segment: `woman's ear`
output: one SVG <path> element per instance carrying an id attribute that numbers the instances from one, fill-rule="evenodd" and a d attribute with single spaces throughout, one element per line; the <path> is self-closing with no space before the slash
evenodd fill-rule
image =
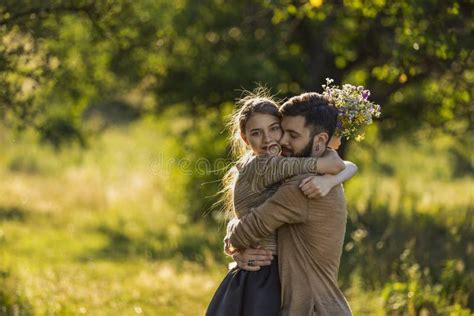
<path id="1" fill-rule="evenodd" d="M 245 134 L 246 133 L 240 132 L 240 135 L 242 139 L 246 145 L 249 145 L 249 143 Z"/>

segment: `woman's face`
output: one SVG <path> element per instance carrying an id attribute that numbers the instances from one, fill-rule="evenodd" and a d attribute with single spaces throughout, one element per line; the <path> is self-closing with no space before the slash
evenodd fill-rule
<path id="1" fill-rule="evenodd" d="M 273 143 L 278 143 L 282 136 L 282 131 L 279 118 L 269 114 L 253 113 L 251 117 L 247 122 L 245 126 L 245 133 L 241 135 L 245 142 L 250 145 L 255 155 L 266 154 L 267 152 L 268 146 Z"/>

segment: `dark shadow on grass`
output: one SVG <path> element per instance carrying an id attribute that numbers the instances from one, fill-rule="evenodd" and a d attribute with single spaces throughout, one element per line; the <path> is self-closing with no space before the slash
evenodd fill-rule
<path id="1" fill-rule="evenodd" d="M 32 306 L 27 299 L 22 293 L 19 289 L 19 284 L 18 280 L 11 275 L 9 271 L 5 271 L 0 269 L 0 315 L 5 316 L 17 316 L 15 315 L 28 316 L 35 314 Z"/>
<path id="2" fill-rule="evenodd" d="M 473 222 L 474 214 L 469 208 L 461 219 L 457 219 L 451 223 L 441 220 L 435 215 L 410 212 L 392 214 L 385 208 L 374 208 L 369 206 L 363 214 L 353 215 L 348 221 L 345 244 L 339 274 L 339 280 L 344 287 L 350 287 L 352 276 L 356 274 L 361 277 L 362 287 L 369 290 L 382 289 L 387 282 L 410 282 L 410 268 L 416 265 L 423 274 L 421 278 L 432 284 L 443 284 L 448 292 L 453 292 L 462 288 L 469 287 L 465 280 L 474 280 L 473 274 L 474 260 L 474 226 Z M 474 309 L 474 294 L 467 298 L 467 306 Z M 459 262 L 458 270 L 450 268 L 453 262 Z"/>
<path id="3" fill-rule="evenodd" d="M 148 231 L 142 234 L 138 237 L 127 235 L 121 227 L 112 227 L 105 225 L 101 225 L 95 230 L 107 237 L 108 242 L 105 246 L 95 251 L 90 252 L 78 258 L 81 261 L 106 260 L 121 261 L 140 258 L 152 261 L 175 259 L 190 261 L 204 264 L 208 258 L 205 256 L 212 256 L 213 262 L 223 262 L 221 239 L 219 234 L 209 236 L 206 230 L 200 229 L 197 231 L 192 227 L 184 229 L 179 235 L 179 237 L 170 237 L 170 234 L 165 231 Z"/>
<path id="4" fill-rule="evenodd" d="M 26 220 L 28 212 L 27 210 L 17 207 L 4 207 L 0 206 L 0 222 L 7 221 L 14 221 L 23 222 Z"/>

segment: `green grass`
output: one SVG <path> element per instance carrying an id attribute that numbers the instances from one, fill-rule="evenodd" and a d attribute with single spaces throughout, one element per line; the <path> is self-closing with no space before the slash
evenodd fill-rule
<path id="1" fill-rule="evenodd" d="M 0 315 L 203 315 L 213 293 L 226 272 L 226 261 L 221 252 L 222 225 L 208 225 L 212 220 L 198 216 L 194 222 L 188 211 L 194 207 L 196 193 L 190 196 L 188 188 L 197 181 L 174 165 L 167 169 L 162 163 L 187 155 L 182 145 L 187 141 L 178 135 L 190 124 L 185 118 L 175 119 L 174 113 L 159 120 L 147 118 L 121 128 L 111 128 L 91 141 L 87 149 L 71 146 L 58 152 L 48 146 L 38 144 L 34 133 L 16 136 L 3 128 L 0 132 L 0 144 L 2 151 L 0 158 L 0 216 Z M 376 251 L 386 231 L 378 225 L 401 231 L 406 226 L 405 236 L 420 227 L 450 231 L 459 229 L 448 236 L 467 235 L 457 240 L 462 249 L 470 248 L 466 240 L 472 232 L 472 226 L 461 226 L 472 209 L 472 178 L 465 177 L 454 179 L 443 165 L 447 162 L 443 156 L 429 158 L 427 168 L 417 160 L 424 158 L 429 147 L 422 148 L 415 158 L 404 157 L 405 167 L 413 171 L 403 175 L 404 169 L 385 171 L 384 166 L 394 166 L 393 151 L 409 153 L 411 149 L 407 144 L 380 144 L 378 156 L 367 156 L 369 150 L 359 143 L 350 148 L 351 158 L 359 164 L 361 171 L 345 188 L 351 217 L 341 271 L 341 283 L 356 315 L 384 315 L 387 310 L 396 310 L 386 302 L 401 297 L 402 310 L 411 311 L 417 303 L 404 299 L 415 294 L 404 290 L 403 284 L 425 285 L 423 276 L 407 277 L 402 264 L 412 267 L 418 261 L 417 252 L 435 249 L 437 245 L 407 246 L 409 238 Z M 388 259 L 400 263 L 392 268 L 381 270 L 370 285 L 364 275 L 364 267 L 382 266 Z M 437 260 L 441 270 L 446 261 L 458 252 L 443 252 Z M 456 280 L 440 281 L 440 271 L 432 279 L 433 284 L 443 282 L 442 288 L 449 290 L 448 281 L 457 286 Z M 467 313 L 462 304 L 451 308 L 452 315 L 462 315 Z M 399 259 L 405 248 L 410 249 L 414 255 Z M 429 290 L 417 290 L 415 297 L 422 297 Z M 211 146 L 200 149 L 199 153 L 216 150 Z M 440 240 L 450 246 L 451 236 Z M 460 275 L 464 278 L 472 273 L 466 269 Z M 193 143 L 197 135 L 191 135 Z"/>
<path id="2" fill-rule="evenodd" d="M 201 258 L 196 264 L 173 250 L 179 249 L 180 238 L 185 234 L 182 226 L 186 221 L 182 207 L 173 203 L 180 196 L 162 196 L 171 189 L 168 183 L 173 180 L 172 174 L 156 172 L 151 166 L 154 158 L 171 152 L 169 147 L 176 146 L 172 141 L 160 138 L 161 126 L 149 119 L 123 130 L 110 130 L 93 141 L 90 148 L 83 151 L 74 147 L 58 152 L 34 142 L 34 135 L 27 135 L 17 142 L 10 144 L 5 136 L 2 145 L 5 149 L 0 170 L 1 178 L 9 180 L 1 182 L 0 213 L 0 270 L 3 274 L 5 284 L 11 279 L 9 293 L 16 292 L 29 305 L 22 311 L 37 315 L 77 315 L 81 314 L 104 315 L 182 315 L 203 314 L 211 295 L 225 271 L 222 264 L 210 270 L 206 265 L 212 263 L 212 259 Z M 204 236 L 205 230 L 197 225 L 191 230 Z M 180 189 L 180 179 L 171 185 Z"/>

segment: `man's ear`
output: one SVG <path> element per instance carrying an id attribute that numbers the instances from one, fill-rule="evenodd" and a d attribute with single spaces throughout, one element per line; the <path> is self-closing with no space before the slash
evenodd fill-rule
<path id="1" fill-rule="evenodd" d="M 245 134 L 246 133 L 240 132 L 240 135 L 242 139 L 245 143 L 247 145 L 249 145 L 249 143 Z"/>
<path id="2" fill-rule="evenodd" d="M 327 133 L 323 132 L 316 135 L 313 140 L 313 155 L 318 156 L 322 156 L 324 153 L 326 149 L 327 139 L 328 141 L 329 136 Z"/>
<path id="3" fill-rule="evenodd" d="M 319 144 L 321 147 L 321 145 L 326 146 L 327 143 L 329 139 L 329 137 L 328 133 L 324 132 L 321 132 L 314 137 L 313 144 L 315 146 Z"/>
<path id="4" fill-rule="evenodd" d="M 329 140 L 329 136 L 328 133 L 324 132 L 322 134 L 321 132 L 322 143 L 323 141 L 325 145 L 327 144 Z"/>

